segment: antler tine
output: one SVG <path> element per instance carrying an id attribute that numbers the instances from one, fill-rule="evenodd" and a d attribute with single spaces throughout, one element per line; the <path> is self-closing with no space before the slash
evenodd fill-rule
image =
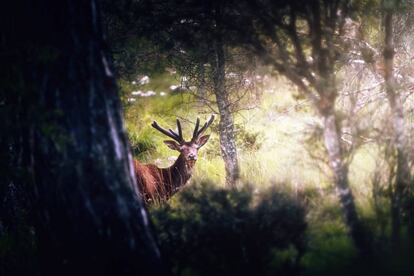
<path id="1" fill-rule="evenodd" d="M 211 124 L 214 120 L 215 116 L 213 115 L 211 115 L 209 119 L 197 133 L 196 137 L 200 136 Z"/>
<path id="2" fill-rule="evenodd" d="M 178 142 L 182 142 L 181 140 L 176 133 L 174 133 L 171 129 L 168 131 L 165 129 L 159 126 L 157 122 L 155 121 L 154 120 L 151 126 L 159 131 L 165 135 L 177 141 Z"/>
<path id="3" fill-rule="evenodd" d="M 193 134 L 192 141 L 195 141 L 198 135 L 198 133 L 197 135 L 199 127 L 200 121 L 201 120 L 197 117 L 195 128 Z"/>
<path id="4" fill-rule="evenodd" d="M 169 131 L 172 135 L 176 137 L 175 139 L 179 142 L 183 142 L 184 140 L 182 137 L 177 134 L 174 130 L 170 129 L 169 130 Z"/>
<path id="5" fill-rule="evenodd" d="M 176 120 L 178 132 L 178 137 L 179 135 L 180 139 L 184 140 L 183 137 L 182 131 L 181 124 L 178 118 Z"/>

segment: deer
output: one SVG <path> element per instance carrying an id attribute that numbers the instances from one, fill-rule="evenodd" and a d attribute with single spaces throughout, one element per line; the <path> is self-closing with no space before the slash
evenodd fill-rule
<path id="1" fill-rule="evenodd" d="M 134 160 L 134 166 L 138 188 L 141 197 L 146 204 L 149 205 L 156 202 L 159 203 L 167 201 L 183 187 L 192 176 L 193 169 L 197 160 L 199 149 L 206 144 L 211 135 L 202 135 L 212 123 L 214 120 L 214 115 L 211 115 L 208 121 L 199 129 L 201 119 L 197 118 L 191 141 L 184 141 L 180 120 L 176 119 L 177 128 L 177 132 L 170 129 L 164 129 L 154 120 L 151 126 L 173 140 L 165 140 L 164 142 L 170 149 L 178 151 L 180 153 L 177 159 L 170 167 L 164 168 L 160 168 L 153 164 L 141 164 L 138 160 Z"/>

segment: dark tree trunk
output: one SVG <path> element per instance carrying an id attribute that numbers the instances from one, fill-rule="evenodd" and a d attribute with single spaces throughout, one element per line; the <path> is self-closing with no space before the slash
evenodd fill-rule
<path id="1" fill-rule="evenodd" d="M 401 206 L 405 190 L 409 186 L 411 177 L 410 168 L 408 164 L 408 158 L 405 151 L 406 141 L 404 134 L 404 122 L 403 107 L 401 99 L 395 90 L 395 82 L 393 74 L 393 60 L 394 56 L 393 35 L 393 28 L 392 24 L 393 18 L 393 12 L 389 9 L 385 11 L 384 18 L 384 28 L 385 34 L 384 41 L 384 69 L 385 87 L 392 115 L 393 140 L 395 151 L 397 155 L 396 176 L 395 185 L 391 195 L 392 239 L 394 245 L 398 246 L 400 242 L 401 222 Z"/>
<path id="2" fill-rule="evenodd" d="M 159 274 L 163 271 L 157 246 L 150 230 L 150 221 L 140 199 L 136 198 L 133 188 L 135 179 L 131 156 L 123 127 L 119 100 L 110 61 L 105 50 L 100 27 L 100 13 L 95 0 L 53 1 L 42 0 L 15 4 L 20 10 L 18 16 L 8 18 L 14 28 L 2 45 L 19 54 L 22 61 L 20 71 L 14 73 L 30 92 L 31 101 L 21 107 L 27 110 L 13 110 L 29 116 L 15 116 L 21 119 L 16 121 L 28 142 L 24 149 L 21 165 L 26 166 L 32 189 L 32 213 L 38 242 L 42 272 L 46 275 L 78 275 L 82 274 L 100 275 Z"/>
<path id="3" fill-rule="evenodd" d="M 240 174 L 238 161 L 237 150 L 235 142 L 234 123 L 231 111 L 231 107 L 225 85 L 225 58 L 223 42 L 219 39 L 215 43 L 215 51 L 214 82 L 214 91 L 220 116 L 219 127 L 220 142 L 221 154 L 225 164 L 226 176 L 226 184 L 231 187 L 235 186 Z"/>

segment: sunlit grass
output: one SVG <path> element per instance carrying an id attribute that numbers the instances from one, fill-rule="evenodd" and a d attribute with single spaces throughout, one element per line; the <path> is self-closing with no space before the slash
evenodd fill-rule
<path id="1" fill-rule="evenodd" d="M 301 200 L 307 209 L 306 220 L 308 224 L 306 253 L 300 261 L 305 275 L 347 275 L 356 272 L 355 268 L 365 264 L 355 264 L 356 252 L 344 221 L 342 210 L 336 194 L 327 162 L 322 160 L 326 156 L 320 136 L 315 136 L 317 140 L 309 138 L 322 129 L 322 123 L 309 101 L 295 97 L 297 90 L 281 80 L 271 82 L 271 89 L 265 86 L 260 103 L 257 108 L 242 111 L 234 115 L 235 120 L 239 160 L 241 171 L 240 190 L 247 184 L 253 193 L 260 193 L 271 187 L 276 187 Z M 175 118 L 181 118 L 185 137 L 190 138 L 197 115 L 204 121 L 208 116 L 208 112 L 194 104 L 194 100 L 188 92 L 161 97 L 138 98 L 136 102 L 126 104 L 125 109 L 126 126 L 133 146 L 143 145 L 149 150 L 134 156 L 145 163 L 153 163 L 160 167 L 170 166 L 179 153 L 168 148 L 162 141 L 169 139 L 149 126 L 154 119 L 166 128 L 175 128 Z M 390 235 L 389 197 L 385 193 L 389 182 L 387 165 L 384 155 L 377 143 L 367 142 L 355 149 L 349 167 L 348 176 L 357 207 L 358 213 L 374 238 L 384 242 Z M 225 176 L 224 163 L 220 155 L 219 140 L 217 130 L 218 118 L 207 132 L 211 135 L 210 141 L 199 151 L 199 158 L 186 189 L 208 182 L 219 188 L 225 188 Z M 383 114 L 373 121 L 372 114 L 382 114 L 388 112 L 387 104 L 382 102 L 366 106 L 355 119 L 363 129 L 381 128 L 384 124 Z M 400 263 L 408 267 L 411 262 L 395 257 L 390 257 L 381 265 L 391 271 L 395 271 L 395 265 Z M 245 138 L 246 133 L 250 134 L 256 145 L 247 147 L 241 137 Z M 169 202 L 170 206 L 180 207 L 179 196 L 174 196 Z M 343 102 L 338 105 L 338 112 L 346 114 L 347 103 Z M 374 200 L 374 189 L 381 189 L 377 196 Z M 312 154 L 318 156 L 321 160 L 315 159 Z M 377 184 L 375 177 L 380 177 Z"/>
<path id="2" fill-rule="evenodd" d="M 320 127 L 321 123 L 308 101 L 294 99 L 297 90 L 282 80 L 272 80 L 263 94 L 261 103 L 258 108 L 243 111 L 235 115 L 235 121 L 236 125 L 243 127 L 244 131 L 260 134 L 261 144 L 258 150 L 239 148 L 239 158 L 241 170 L 241 178 L 243 182 L 251 183 L 259 187 L 266 187 L 275 183 L 291 183 L 293 190 L 300 191 L 310 189 L 314 189 L 321 192 L 332 190 L 332 186 L 329 169 L 316 166 L 318 162 L 311 157 L 305 144 L 306 137 L 313 128 Z M 191 101 L 191 94 L 174 94 L 164 97 L 138 98 L 135 103 L 127 104 L 125 109 L 126 127 L 132 138 L 133 142 L 145 141 L 154 146 L 153 150 L 137 157 L 145 162 L 155 162 L 163 167 L 172 164 L 173 156 L 178 156 L 178 152 L 174 152 L 165 146 L 162 141 L 167 138 L 149 126 L 154 119 L 165 127 L 175 128 L 175 119 L 180 118 L 182 122 L 185 136 L 189 137 L 194 126 L 194 122 L 200 111 L 187 102 Z M 369 207 L 372 190 L 370 181 L 375 168 L 375 163 L 378 153 L 374 148 L 368 145 L 357 150 L 350 165 L 349 178 L 359 206 Z M 199 151 L 200 156 L 194 171 L 191 182 L 196 183 L 201 181 L 210 180 L 224 187 L 225 177 L 224 166 L 218 146 L 218 134 L 210 130 L 212 136 L 209 143 Z M 168 81 L 171 83 L 171 77 L 167 81 L 155 79 L 145 86 L 149 89 L 156 89 L 156 87 L 167 86 Z M 213 126 L 217 124 L 217 119 Z"/>
<path id="3" fill-rule="evenodd" d="M 236 134 L 240 135 L 244 132 L 257 134 L 257 147 L 247 148 L 238 140 L 238 153 L 241 172 L 241 183 L 248 184 L 253 187 L 252 191 L 262 191 L 272 186 L 283 188 L 306 202 L 308 211 L 307 218 L 309 225 L 309 248 L 302 261 L 308 275 L 328 274 L 349 269 L 355 257 L 355 251 L 345 226 L 340 205 L 336 196 L 329 167 L 325 161 L 315 160 L 310 153 L 315 153 L 315 145 L 308 143 L 308 139 L 315 129 L 321 129 L 322 123 L 311 105 L 306 99 L 295 99 L 296 89 L 280 80 L 271 82 L 271 88 L 267 87 L 262 95 L 261 102 L 257 108 L 243 111 L 235 115 Z M 196 105 L 188 103 L 193 101 L 190 94 L 175 94 L 165 97 L 141 98 L 134 103 L 127 105 L 125 111 L 126 124 L 132 143 L 139 144 L 146 140 L 154 148 L 142 155 L 135 155 L 138 159 L 146 163 L 154 163 L 163 168 L 173 163 L 173 158 L 180 154 L 169 149 L 162 141 L 168 138 L 149 126 L 154 119 L 167 128 L 175 128 L 175 118 L 181 118 L 185 137 L 190 137 L 196 117 L 200 116 L 202 120 L 208 117 L 206 110 L 201 110 Z M 373 181 L 374 173 L 380 171 L 383 186 L 386 181 L 387 172 L 378 169 L 378 160 L 384 159 L 375 143 L 366 143 L 355 150 L 349 168 L 348 175 L 359 213 L 374 233 L 379 236 L 384 234 L 389 235 L 388 202 L 383 196 L 375 205 L 373 198 Z M 199 152 L 199 157 L 188 187 L 209 181 L 219 187 L 225 187 L 225 172 L 220 153 L 217 129 L 218 119 L 207 132 L 211 134 L 210 140 Z M 317 156 L 324 158 L 323 146 Z M 382 112 L 387 109 L 383 106 L 376 111 Z M 373 125 L 377 126 L 381 122 L 375 121 Z"/>

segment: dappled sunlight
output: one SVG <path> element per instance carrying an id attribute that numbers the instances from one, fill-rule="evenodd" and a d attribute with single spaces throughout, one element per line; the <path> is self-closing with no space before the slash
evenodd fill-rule
<path id="1" fill-rule="evenodd" d="M 267 185 L 278 182 L 292 181 L 298 190 L 310 187 L 320 189 L 325 188 L 328 182 L 326 172 L 321 172 L 314 164 L 314 160 L 309 156 L 304 144 L 308 132 L 322 124 L 317 116 L 310 110 L 309 103 L 303 102 L 298 104 L 292 97 L 292 88 L 282 79 L 278 81 L 274 80 L 268 82 L 279 89 L 273 89 L 272 93 L 264 92 L 260 105 L 254 109 L 241 111 L 241 116 L 236 116 L 236 122 L 248 132 L 259 134 L 257 143 L 261 146 L 255 150 L 241 147 L 239 154 L 242 176 L 242 180 L 260 185 Z M 168 159 L 176 154 L 161 143 L 163 137 L 154 132 L 149 125 L 152 120 L 163 122 L 173 122 L 174 116 L 168 113 L 167 108 L 152 109 L 151 106 L 155 105 L 159 106 L 159 101 L 162 101 L 164 106 L 169 106 L 169 100 L 173 101 L 177 106 L 175 113 L 178 118 L 186 99 L 181 99 L 183 103 L 176 102 L 180 100 L 174 96 L 173 98 L 157 99 L 143 99 L 126 109 L 126 118 L 127 126 L 132 124 L 136 117 L 133 115 L 140 110 L 148 110 L 144 113 L 140 112 L 141 116 L 139 126 L 139 132 L 144 141 L 147 134 L 151 138 L 154 150 L 152 155 L 146 155 L 143 161 L 148 162 L 153 162 L 157 160 L 163 168 L 172 164 Z M 213 130 L 211 141 L 200 152 L 200 158 L 197 162 L 192 179 L 193 182 L 211 180 L 215 183 L 224 183 L 225 175 L 219 149 L 213 148 L 218 146 L 217 142 L 218 138 L 217 134 Z M 190 121 L 202 114 L 197 114 L 198 108 L 194 107 L 184 111 L 185 119 Z M 129 128 L 129 134 L 138 133 L 138 128 Z M 268 104 L 277 102 L 277 106 Z M 161 114 L 159 110 L 167 110 Z M 266 91 L 267 87 L 261 88 Z M 184 125 L 189 123 L 185 120 Z M 147 121 L 147 125 L 142 124 Z"/>
<path id="2" fill-rule="evenodd" d="M 29 4 L 11 1 L 16 13 L 7 7 L 0 17 L 7 28 L 0 38 L 0 55 L 6 64 L 0 68 L 0 119 L 3 123 L 0 135 L 0 169 L 4 185 L 0 185 L 0 275 L 175 275 L 180 276 L 225 275 L 414 275 L 414 55 L 414 0 L 346 1 L 295 0 L 283 1 L 241 0 L 237 1 L 169 0 L 112 1 L 108 0 L 64 1 L 40 0 Z"/>
<path id="3" fill-rule="evenodd" d="M 260 101 L 255 108 L 242 111 L 235 115 L 236 134 L 244 138 L 237 140 L 241 174 L 240 185 L 249 184 L 255 194 L 271 187 L 282 189 L 303 200 L 308 208 L 307 221 L 310 227 L 308 231 L 312 238 L 308 253 L 303 256 L 302 265 L 307 268 L 311 275 L 317 275 L 320 268 L 324 268 L 323 273 L 341 268 L 347 270 L 356 257 L 356 252 L 348 235 L 348 231 L 344 223 L 338 200 L 334 195 L 331 172 L 324 159 L 326 155 L 325 150 L 319 151 L 316 160 L 313 154 L 313 137 L 323 126 L 323 122 L 311 106 L 311 102 L 305 99 L 296 99 L 297 90 L 282 78 L 276 79 L 267 77 L 266 86 L 261 86 Z M 377 146 L 369 141 L 363 132 L 362 145 L 352 150 L 349 167 L 349 182 L 355 197 L 356 205 L 362 216 L 368 220 L 378 216 L 379 208 L 373 200 L 375 189 L 373 182 L 374 176 L 379 170 L 378 161 L 383 158 Z M 138 110 L 146 110 L 142 121 L 159 120 L 172 123 L 175 116 L 185 118 L 184 124 L 192 125 L 197 116 L 203 117 L 208 111 L 195 104 L 187 105 L 196 101 L 190 94 L 185 97 L 169 96 L 162 99 L 143 99 L 126 108 L 127 125 Z M 212 129 L 210 142 L 201 151 L 188 187 L 189 190 L 207 181 L 219 188 L 225 188 L 225 175 L 224 164 L 220 154 L 216 121 Z M 153 151 L 145 157 L 145 161 L 151 163 L 157 162 L 161 167 L 172 165 L 171 157 L 177 155 L 162 144 L 160 137 L 153 133 L 148 124 L 139 128 L 139 134 L 152 133 Z M 362 106 L 357 113 L 361 117 L 360 128 L 372 127 L 383 124 L 381 118 L 388 108 L 385 102 L 381 105 L 372 103 Z M 177 107 L 174 113 L 163 112 L 164 108 L 151 109 L 153 105 L 169 106 L 170 99 Z M 344 96 L 338 103 L 340 109 L 345 111 L 352 105 Z M 347 132 L 343 134 L 344 143 L 357 143 L 348 139 Z M 372 226 L 372 230 L 380 234 L 383 228 Z M 175 206 L 180 206 L 175 196 L 170 203 Z M 244 132 L 251 133 L 247 141 Z M 365 123 L 363 116 L 372 116 L 367 118 Z"/>

